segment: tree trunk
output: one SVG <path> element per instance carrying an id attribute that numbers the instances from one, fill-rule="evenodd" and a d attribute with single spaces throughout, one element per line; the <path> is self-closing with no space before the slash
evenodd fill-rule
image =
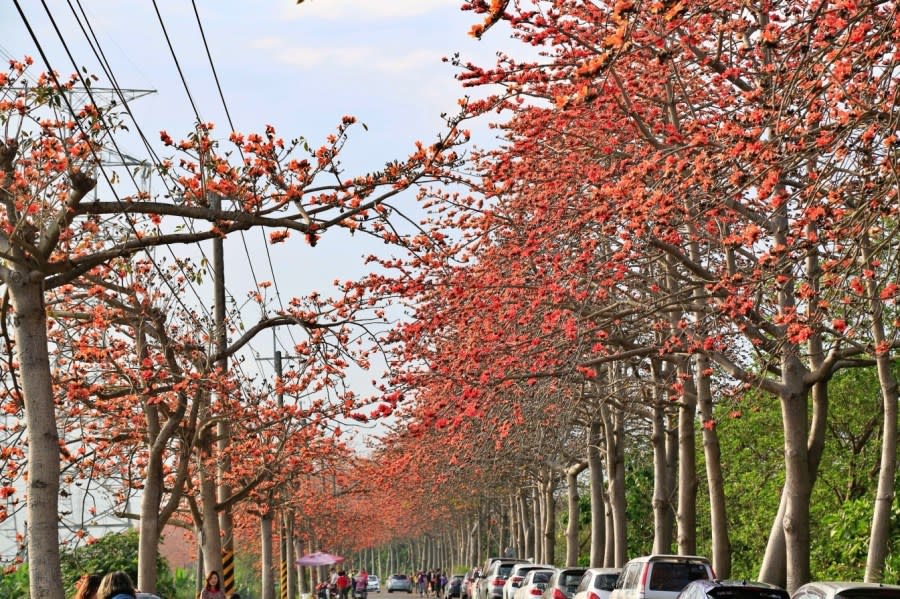
<path id="1" fill-rule="evenodd" d="M 30 596 L 43 599 L 63 599 L 63 587 L 60 564 L 58 520 L 58 509 L 60 466 L 60 449 L 48 351 L 47 324 L 41 281 L 31 281 L 27 273 L 11 272 L 6 282 L 14 312 L 13 320 L 19 376 L 24 402 L 26 427 L 28 435 L 27 532 Z"/>
<path id="2" fill-rule="evenodd" d="M 271 513 L 266 513 L 260 519 L 261 545 L 261 570 L 262 586 L 261 599 L 275 599 L 275 584 L 273 550 L 273 519 Z"/>
<path id="3" fill-rule="evenodd" d="M 785 536 L 786 560 L 786 588 L 790 593 L 810 579 L 809 544 L 809 505 L 811 490 L 807 452 L 806 428 L 807 424 L 807 402 L 806 393 L 799 389 L 792 393 L 786 393 L 781 397 L 785 443 L 785 494 L 786 498 L 783 525 Z M 783 362 L 783 371 L 787 380 L 795 380 L 799 377 L 797 359 L 786 358 Z"/>
<path id="4" fill-rule="evenodd" d="M 568 519 L 566 531 L 566 556 L 565 565 L 568 567 L 573 567 L 577 565 L 578 561 L 580 544 L 579 541 L 580 507 L 577 483 L 578 474 L 584 469 L 585 465 L 581 465 L 577 468 L 569 468 L 566 473 L 567 492 L 568 504 Z"/>
<path id="5" fill-rule="evenodd" d="M 654 485 L 652 506 L 654 519 L 654 530 L 653 553 L 660 554 L 667 554 L 671 552 L 672 540 L 672 527 L 670 494 L 671 490 L 668 486 L 667 474 L 666 415 L 665 403 L 659 392 L 655 391 L 653 395 L 653 414 L 651 438 L 651 444 L 653 449 Z M 654 368 L 655 389 L 661 389 L 663 384 L 661 377 Z"/>
<path id="6" fill-rule="evenodd" d="M 469 532 L 467 540 L 467 561 L 474 566 L 478 564 L 478 559 L 474 537 L 477 533 L 477 524 L 473 523 L 469 528 Z"/>
<path id="7" fill-rule="evenodd" d="M 294 528 L 293 513 L 286 509 L 283 514 L 284 524 L 283 523 L 285 541 L 284 545 L 285 549 L 284 561 L 287 572 L 287 581 L 288 599 L 296 599 L 298 590 L 297 583 L 297 571 L 294 567 L 297 557 L 294 551 Z"/>
<path id="8" fill-rule="evenodd" d="M 542 496 L 539 490 L 539 483 L 531 488 L 532 500 L 532 528 L 534 532 L 534 558 L 536 563 L 543 563 L 543 551 L 544 547 L 542 534 L 543 528 L 543 515 Z"/>
<path id="9" fill-rule="evenodd" d="M 590 567 L 602 567 L 605 563 L 604 559 L 606 543 L 606 503 L 604 497 L 604 482 L 603 465 L 600 450 L 602 423 L 596 419 L 591 421 L 587 452 L 590 480 L 591 510 L 591 532 Z"/>
<path id="10" fill-rule="evenodd" d="M 879 298 L 876 283 L 872 277 L 867 282 L 867 290 L 870 302 L 872 322 L 871 327 L 873 344 L 877 348 L 885 346 L 883 352 L 876 349 L 874 353 L 883 405 L 883 423 L 881 457 L 878 481 L 874 505 L 865 574 L 865 582 L 881 582 L 891 533 L 891 510 L 894 498 L 894 484 L 897 467 L 897 450 L 898 384 L 892 373 L 892 363 L 890 350 L 886 348 L 886 343 L 883 321 L 883 304 Z M 867 239 L 863 245 L 863 257 L 866 265 L 871 263 Z"/>
<path id="11" fill-rule="evenodd" d="M 712 543 L 712 565 L 717 577 L 725 580 L 731 576 L 731 551 L 726 510 L 726 502 L 721 462 L 721 452 L 714 420 L 712 395 L 710 381 L 710 361 L 705 355 L 699 354 L 696 356 L 695 375 L 697 380 L 698 404 L 703 425 L 702 434 L 710 507 L 710 516 Z"/>
<path id="12" fill-rule="evenodd" d="M 685 391 L 679 399 L 678 435 L 679 443 L 678 482 L 678 507 L 677 511 L 678 533 L 677 543 L 679 555 L 696 555 L 696 542 L 697 486 L 695 433 L 696 395 L 689 362 L 685 359 L 678 367 L 679 376 L 682 377 Z"/>
<path id="13" fill-rule="evenodd" d="M 612 567 L 621 567 L 626 563 L 627 551 L 624 456 L 624 421 L 621 415 L 611 414 L 609 408 L 603 404 L 600 410 L 604 425 L 604 430 L 607 447 L 607 460 L 609 488 L 608 494 L 612 524 Z"/>
<path id="14" fill-rule="evenodd" d="M 162 456 L 152 450 L 149 457 L 143 492 L 140 504 L 139 539 L 137 571 L 137 586 L 145 592 L 156 592 L 157 575 L 156 566 L 161 528 L 159 517 L 163 480 L 163 469 Z"/>
<path id="15" fill-rule="evenodd" d="M 195 537 L 198 541 L 197 552 L 198 552 L 195 570 L 195 596 L 199 597 L 202 591 L 204 584 L 204 561 L 202 541 L 203 536 L 203 532 L 202 528 L 199 524 L 195 524 L 194 531 Z"/>
<path id="16" fill-rule="evenodd" d="M 543 528 L 544 546 L 542 551 L 543 555 L 542 563 L 555 564 L 556 530 L 556 505 L 554 496 L 555 482 L 552 471 L 551 473 L 548 468 L 547 476 L 542 488 L 543 498 Z"/>
<path id="17" fill-rule="evenodd" d="M 783 524 L 786 498 L 783 489 L 779 506 L 770 531 L 760 570 L 757 577 L 758 580 L 784 587 L 786 586 L 786 550 Z M 808 441 L 807 440 L 810 486 L 814 484 L 817 479 L 818 471 L 824 449 L 828 407 L 829 400 L 828 395 L 827 380 L 822 380 L 812 386 L 812 400 L 813 412 Z"/>
<path id="18" fill-rule="evenodd" d="M 535 553 L 533 541 L 532 526 L 530 526 L 531 520 L 529 515 L 530 511 L 528 508 L 527 497 L 524 490 L 519 493 L 517 500 L 523 534 L 524 550 L 522 557 L 527 558 L 533 558 Z"/>
<path id="19" fill-rule="evenodd" d="M 222 552 L 221 537 L 218 517 L 216 511 L 216 504 L 217 492 L 215 476 L 207 472 L 202 462 L 199 468 L 202 513 L 204 569 L 206 574 L 215 571 L 221 576 L 222 570 Z"/>

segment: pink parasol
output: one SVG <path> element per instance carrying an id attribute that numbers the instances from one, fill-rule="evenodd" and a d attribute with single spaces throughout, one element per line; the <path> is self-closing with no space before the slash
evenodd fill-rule
<path id="1" fill-rule="evenodd" d="M 313 567 L 330 565 L 343 562 L 346 558 L 325 552 L 314 552 L 301 557 L 295 562 L 299 565 Z"/>

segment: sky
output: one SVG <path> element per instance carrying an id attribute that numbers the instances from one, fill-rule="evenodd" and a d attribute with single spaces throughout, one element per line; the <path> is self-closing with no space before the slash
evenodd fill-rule
<path id="1" fill-rule="evenodd" d="M 196 0 L 197 9 L 235 129 L 245 133 L 261 131 L 270 123 L 285 140 L 303 135 L 316 148 L 346 115 L 356 116 L 369 130 L 355 129 L 342 159 L 350 176 L 380 169 L 387 161 L 407 156 L 416 140 L 433 140 L 444 125 L 440 113 L 458 110 L 457 99 L 467 93 L 454 78 L 454 68 L 440 59 L 454 53 L 481 64 L 492 64 L 500 35 L 481 42 L 468 36 L 468 29 L 480 16 L 459 10 L 462 0 L 307 0 L 300 6 L 293 0 Z M 177 140 L 192 130 L 196 118 L 159 22 L 161 17 L 202 121 L 215 122 L 219 136 L 225 139 L 230 131 L 190 0 L 157 0 L 159 17 L 151 0 L 17 0 L 54 70 L 66 75 L 74 70 L 60 38 L 68 45 L 77 66 L 101 77 L 96 86 L 109 86 L 73 14 L 83 10 L 121 87 L 156 90 L 130 104 L 139 125 L 155 144 L 162 129 Z M 255 288 L 254 281 L 276 280 L 283 301 L 317 290 L 332 295 L 332 280 L 356 279 L 365 272 L 362 256 L 384 247 L 361 236 L 326 235 L 314 249 L 295 236 L 288 242 L 270 247 L 272 268 L 264 247 L 264 234 L 257 231 L 226 239 L 226 286 L 239 303 Z M 13 1 L 0 5 L 0 59 L 34 57 L 34 74 L 47 69 Z M 270 362 L 247 360 L 249 374 L 271 377 Z M 275 347 L 271 336 L 253 343 L 256 355 L 270 357 Z M 473 127 L 474 141 L 482 147 L 492 143 L 486 127 Z M 122 149 L 141 160 L 147 155 L 136 140 Z M 289 354 L 290 337 L 280 332 L 278 345 Z M 358 375 L 359 385 L 379 374 Z M 245 322 L 252 323 L 255 315 L 245 312 Z M 156 146 L 162 157 L 171 154 Z"/>
<path id="2" fill-rule="evenodd" d="M 236 131 L 260 132 L 270 123 L 285 140 L 303 136 L 317 148 L 345 115 L 353 115 L 369 128 L 356 127 L 343 157 L 348 177 L 379 169 L 390 160 L 408 156 L 416 140 L 432 141 L 444 125 L 441 112 L 456 113 L 458 98 L 467 93 L 454 78 L 454 67 L 440 59 L 455 52 L 482 64 L 492 64 L 496 47 L 468 36 L 468 29 L 480 16 L 458 10 L 462 0 L 307 0 L 300 5 L 294 0 L 196 0 L 196 6 Z M 230 131 L 190 0 L 157 0 L 159 16 L 151 0 L 18 0 L 53 69 L 67 75 L 74 69 L 53 26 L 54 20 L 78 65 L 101 77 L 98 86 L 108 85 L 73 13 L 85 13 L 121 87 L 157 90 L 131 103 L 136 119 L 151 141 L 158 142 L 158 131 L 165 130 L 177 140 L 192 130 L 196 118 L 166 41 L 162 20 L 201 118 L 215 123 L 219 136 L 225 139 Z M 226 283 L 229 293 L 241 304 L 258 281 L 275 281 L 283 301 L 316 290 L 330 296 L 334 279 L 357 279 L 365 270 L 361 257 L 384 246 L 360 236 L 330 233 L 312 250 L 296 235 L 287 243 L 270 246 L 271 269 L 260 230 L 226 239 Z M 13 1 L 0 7 L 0 59 L 35 57 L 35 74 L 46 67 Z M 273 355 L 273 343 L 270 337 L 254 344 L 255 352 L 264 357 Z M 476 142 L 482 146 L 491 144 L 487 130 L 475 127 Z M 143 159 L 147 155 L 135 140 L 125 152 Z M 287 335 L 278 334 L 283 353 L 290 352 Z M 254 322 L 254 315 L 245 313 L 245 321 Z M 171 153 L 157 148 L 162 157 Z"/>

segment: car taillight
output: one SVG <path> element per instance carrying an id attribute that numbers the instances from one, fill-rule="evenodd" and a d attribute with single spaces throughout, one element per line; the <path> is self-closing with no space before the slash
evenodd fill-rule
<path id="1" fill-rule="evenodd" d="M 587 595 L 587 599 L 600 599 L 599 595 L 592 591 L 590 591 Z"/>
<path id="2" fill-rule="evenodd" d="M 498 577 L 493 580 L 492 585 L 495 586 L 502 586 L 505 584 L 506 580 L 503 578 Z"/>
<path id="3" fill-rule="evenodd" d="M 510 580 L 511 584 L 515 587 L 519 586 L 524 579 L 523 577 L 519 576 L 513 576 Z"/>
<path id="4" fill-rule="evenodd" d="M 567 595 L 562 591 L 558 588 L 554 588 L 552 594 L 552 599 L 568 599 Z"/>
<path id="5" fill-rule="evenodd" d="M 649 563 L 645 563 L 642 569 L 640 587 L 642 589 L 646 589 L 647 578 L 649 571 Z"/>

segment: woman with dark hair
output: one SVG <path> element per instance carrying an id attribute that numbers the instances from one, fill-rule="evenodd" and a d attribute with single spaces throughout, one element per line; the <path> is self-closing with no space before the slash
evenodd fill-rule
<path id="1" fill-rule="evenodd" d="M 115 571 L 105 575 L 101 581 L 96 594 L 97 599 L 136 599 L 136 594 L 133 582 L 127 573 L 120 571 Z"/>
<path id="2" fill-rule="evenodd" d="M 206 584 L 201 594 L 201 599 L 225 599 L 225 594 L 221 587 L 219 575 L 216 571 L 211 571 L 206 578 Z"/>
<path id="3" fill-rule="evenodd" d="M 97 591 L 101 581 L 101 577 L 97 575 L 84 575 L 79 581 L 76 588 L 76 592 L 72 599 L 97 599 Z"/>

